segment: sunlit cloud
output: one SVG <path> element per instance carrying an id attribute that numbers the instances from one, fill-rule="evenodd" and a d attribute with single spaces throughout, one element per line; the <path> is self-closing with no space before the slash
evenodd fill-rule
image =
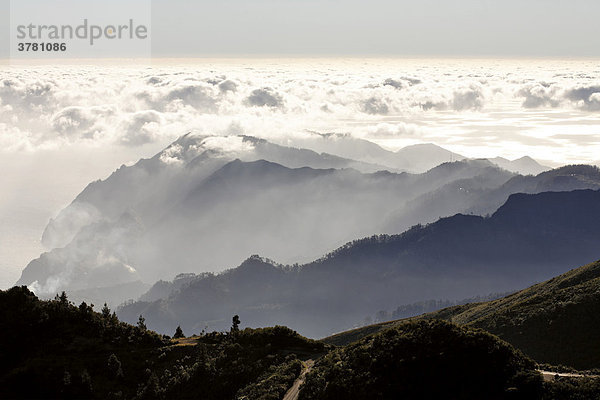
<path id="1" fill-rule="evenodd" d="M 301 136 L 308 131 L 347 133 L 395 148 L 409 143 L 432 142 L 470 156 L 490 156 L 492 150 L 503 156 L 551 156 L 555 162 L 590 162 L 589 145 L 599 151 L 597 114 L 600 109 L 600 72 L 589 62 L 556 63 L 549 61 L 524 62 L 510 61 L 417 61 L 385 60 L 357 61 L 298 60 L 279 64 L 236 62 L 208 62 L 195 65 L 156 65 L 152 67 L 93 67 L 79 66 L 47 67 L 3 67 L 0 83 L 0 143 L 4 152 L 63 147 L 70 145 L 135 147 L 155 143 L 166 144 L 190 130 L 209 135 L 250 135 L 281 142 Z M 556 150 L 572 145 L 568 158 Z"/>

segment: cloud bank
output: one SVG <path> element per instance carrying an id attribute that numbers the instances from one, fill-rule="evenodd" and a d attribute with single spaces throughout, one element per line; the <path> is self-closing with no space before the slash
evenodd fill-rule
<path id="1" fill-rule="evenodd" d="M 0 82 L 0 145 L 4 151 L 32 151 L 74 144 L 95 146 L 114 145 L 129 147 L 155 143 L 163 145 L 190 130 L 213 135 L 245 134 L 280 141 L 304 135 L 307 130 L 346 133 L 393 147 L 430 141 L 469 155 L 517 157 L 527 153 L 543 159 L 553 154 L 550 148 L 570 145 L 569 160 L 584 161 L 587 154 L 576 152 L 579 138 L 589 133 L 580 126 L 596 124 L 600 108 L 600 71 L 590 62 L 555 63 L 547 61 L 529 62 L 505 61 L 411 61 L 391 60 L 359 62 L 355 61 L 298 60 L 291 62 L 207 62 L 196 65 L 157 65 L 150 67 L 101 67 L 81 66 L 41 67 L 3 67 Z M 493 142 L 496 147 L 487 147 L 495 154 L 477 154 L 473 143 Z M 532 137 L 547 140 L 547 149 L 531 154 Z M 560 124 L 564 126 L 561 133 L 550 127 Z M 578 125 L 577 133 L 568 128 L 569 124 Z M 563 135 L 560 140 L 553 135 Z"/>

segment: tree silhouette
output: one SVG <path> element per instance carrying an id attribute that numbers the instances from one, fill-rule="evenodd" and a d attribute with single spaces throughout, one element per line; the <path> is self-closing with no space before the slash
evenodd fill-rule
<path id="1" fill-rule="evenodd" d="M 145 318 L 141 315 L 140 315 L 137 323 L 137 327 L 142 330 L 144 331 L 147 330 L 147 327 L 145 323 Z"/>
<path id="2" fill-rule="evenodd" d="M 101 311 L 102 317 L 106 320 L 108 320 L 111 316 L 111 311 L 109 307 L 108 308 L 107 303 L 104 303 L 104 305 Z"/>
<path id="3" fill-rule="evenodd" d="M 62 291 L 61 295 L 59 297 L 57 294 L 57 300 L 59 300 L 61 304 L 66 305 L 68 304 L 68 299 L 67 295 L 65 291 Z"/>
<path id="4" fill-rule="evenodd" d="M 114 377 L 123 377 L 123 374 L 121 362 L 120 362 L 117 357 L 114 353 L 109 356 L 108 361 L 108 366 L 109 370 Z"/>
<path id="5" fill-rule="evenodd" d="M 234 315 L 232 319 L 232 324 L 231 331 L 232 333 L 237 332 L 239 332 L 240 319 L 238 315 Z"/>
<path id="6" fill-rule="evenodd" d="M 177 326 L 175 333 L 173 336 L 174 339 L 185 338 L 185 336 L 183 332 L 181 327 L 179 326 Z"/>

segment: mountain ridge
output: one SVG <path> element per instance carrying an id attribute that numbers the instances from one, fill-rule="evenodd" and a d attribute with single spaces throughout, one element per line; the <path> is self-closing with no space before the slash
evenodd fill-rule
<path id="1" fill-rule="evenodd" d="M 393 304 L 405 304 L 436 297 L 459 299 L 495 292 L 512 291 L 564 272 L 564 266 L 574 262 L 584 264 L 598 258 L 597 244 L 600 240 L 600 191 L 585 190 L 570 192 L 551 192 L 532 195 L 512 195 L 504 208 L 487 218 L 461 214 L 424 226 L 417 226 L 399 235 L 378 235 L 350 242 L 321 258 L 303 265 L 279 267 L 263 259 L 256 258 L 245 260 L 251 263 L 263 263 L 260 274 L 243 274 L 244 269 L 231 269 L 224 273 L 194 280 L 167 298 L 150 303 L 135 303 L 119 309 L 119 316 L 129 321 L 141 313 L 147 316 L 148 322 L 156 329 L 178 323 L 193 329 L 213 319 L 212 314 L 240 313 L 251 323 L 267 324 L 276 319 L 313 337 L 320 337 L 350 327 L 365 316 Z M 515 216 L 528 214 L 529 222 L 523 225 Z M 200 304 L 211 310 L 209 314 L 191 304 Z M 219 322 L 211 322 L 212 326 L 219 326 Z M 562 215 L 556 215 L 557 206 Z"/>
<path id="2" fill-rule="evenodd" d="M 446 320 L 460 325 L 483 329 L 497 335 L 541 363 L 561 364 L 581 369 L 597 368 L 600 363 L 600 352 L 595 344 L 599 333 L 599 324 L 600 295 L 598 288 L 600 284 L 600 260 L 589 264 L 576 268 L 550 279 L 496 300 L 454 306 L 437 311 L 410 318 L 376 324 L 337 334 L 325 339 L 326 343 L 341 345 L 349 343 L 371 334 L 403 323 L 408 320 L 426 319 L 431 320 L 437 319 Z"/>
<path id="3" fill-rule="evenodd" d="M 164 175 L 156 182 L 151 177 L 146 186 L 135 180 L 141 191 L 130 185 L 127 178 L 106 191 L 102 190 L 91 203 L 76 202 L 64 211 L 66 231 L 77 230 L 68 245 L 48 252 L 62 253 L 65 257 L 43 257 L 49 271 L 60 271 L 60 264 L 84 264 L 94 268 L 93 259 L 112 257 L 142 273 L 142 280 L 153 281 L 164 278 L 164 266 L 177 264 L 177 269 L 199 272 L 237 265 L 249 254 L 262 253 L 286 262 L 303 262 L 316 257 L 353 238 L 378 232 L 385 221 L 387 210 L 400 206 L 409 198 L 453 180 L 480 177 L 479 182 L 494 175 L 496 181 L 502 182 L 513 176 L 485 162 L 463 161 L 441 165 L 422 175 L 386 172 L 363 173 L 351 168 L 337 169 L 290 168 L 266 160 L 246 162 L 239 159 L 227 162 L 218 159 L 209 161 L 209 170 L 197 172 L 167 166 Z M 130 214 L 140 223 L 127 234 L 115 224 L 115 232 L 101 228 Z M 40 287 L 49 287 L 47 282 L 51 275 L 18 280 L 20 284 L 30 285 L 37 280 Z M 101 240 L 105 235 L 121 235 L 132 245 L 122 246 L 115 240 Z M 114 206 L 103 201 L 117 191 L 123 194 L 113 200 Z M 98 210 L 94 204 L 101 200 L 108 211 Z M 199 242 L 204 256 L 197 259 Z M 99 228 L 96 236 L 85 233 Z M 216 252 L 224 244 L 230 248 Z M 232 240 L 243 245 L 234 247 Z M 52 222 L 47 229 L 54 229 Z"/>

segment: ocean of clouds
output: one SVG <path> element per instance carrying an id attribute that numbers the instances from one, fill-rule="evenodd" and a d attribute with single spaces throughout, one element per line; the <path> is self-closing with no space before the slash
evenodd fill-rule
<path id="1" fill-rule="evenodd" d="M 536 140 L 549 146 L 571 146 L 572 157 L 577 158 L 575 147 L 583 137 L 588 144 L 600 144 L 598 133 L 593 131 L 600 109 L 600 66 L 592 61 L 569 62 L 539 61 L 400 61 L 382 60 L 350 61 L 302 60 L 285 62 L 247 61 L 200 62 L 196 64 L 109 67 L 103 66 L 13 66 L 0 68 L 0 147 L 6 152 L 60 147 L 71 144 L 137 146 L 156 142 L 165 143 L 191 130 L 218 135 L 245 134 L 276 140 L 304 135 L 308 131 L 347 133 L 393 145 L 429 141 L 459 149 L 489 143 L 531 147 Z M 588 126 L 586 130 L 574 129 L 569 125 Z"/>

